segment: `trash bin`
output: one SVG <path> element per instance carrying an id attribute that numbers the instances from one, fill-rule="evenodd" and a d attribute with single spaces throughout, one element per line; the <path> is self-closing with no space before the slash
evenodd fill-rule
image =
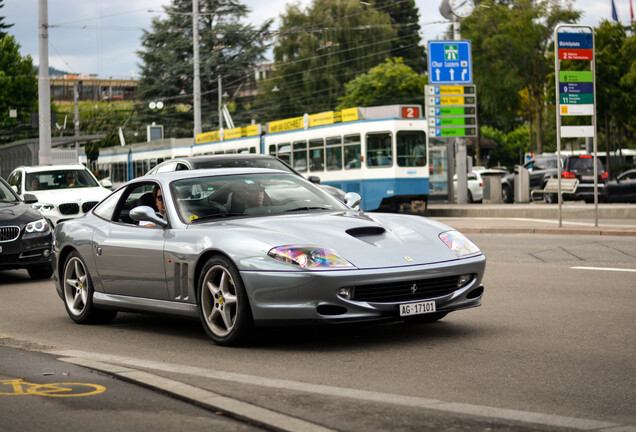
<path id="1" fill-rule="evenodd" d="M 482 172 L 481 174 L 483 181 L 483 198 L 482 202 L 485 204 L 503 203 L 502 196 L 502 182 L 501 184 L 502 173 L 498 172 Z"/>
<path id="2" fill-rule="evenodd" d="M 527 203 L 530 201 L 529 178 L 529 170 L 521 166 L 515 167 L 515 172 L 514 203 Z"/>

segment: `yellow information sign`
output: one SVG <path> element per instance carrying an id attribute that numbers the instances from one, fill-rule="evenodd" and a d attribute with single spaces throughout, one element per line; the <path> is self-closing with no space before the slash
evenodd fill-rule
<path id="1" fill-rule="evenodd" d="M 439 86 L 439 94 L 442 95 L 455 95 L 464 94 L 464 86 Z"/>
<path id="2" fill-rule="evenodd" d="M 269 122 L 269 133 L 281 132 L 291 130 L 300 129 L 304 127 L 303 122 L 303 117 L 296 117 L 294 118 L 286 119 L 275 121 Z"/>
<path id="3" fill-rule="evenodd" d="M 440 97 L 440 105 L 464 105 L 465 103 L 465 98 L 460 96 L 448 96 L 444 97 Z"/>
<path id="4" fill-rule="evenodd" d="M 196 135 L 196 140 L 195 140 L 197 144 L 199 144 L 209 142 L 220 141 L 220 132 L 218 131 L 213 131 L 204 133 Z"/>

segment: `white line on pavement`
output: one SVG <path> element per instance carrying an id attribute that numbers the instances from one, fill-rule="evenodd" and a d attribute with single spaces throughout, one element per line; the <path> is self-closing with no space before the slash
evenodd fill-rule
<path id="1" fill-rule="evenodd" d="M 605 271 L 628 272 L 636 272 L 636 269 L 615 268 L 595 267 L 576 266 L 574 267 L 570 267 L 571 269 L 580 270 L 586 270 Z"/>

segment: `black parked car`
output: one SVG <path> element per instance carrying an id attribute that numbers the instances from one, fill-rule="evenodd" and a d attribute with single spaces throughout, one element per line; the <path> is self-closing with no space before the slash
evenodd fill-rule
<path id="1" fill-rule="evenodd" d="M 48 220 L 39 212 L 33 209 L 30 205 L 38 201 L 34 195 L 26 193 L 23 202 L 4 179 L 0 178 L 0 270 L 15 269 L 26 269 L 32 279 L 45 279 L 51 277 L 53 273 L 52 262 L 52 232 Z"/>
<path id="2" fill-rule="evenodd" d="M 607 202 L 623 202 L 636 203 L 636 168 L 625 172 L 617 176 L 616 180 L 607 182 L 605 189 L 605 198 Z"/>
<path id="3" fill-rule="evenodd" d="M 530 193 L 535 189 L 542 189 L 549 178 L 555 178 L 558 174 L 557 155 L 537 155 L 522 166 L 529 171 L 529 183 Z M 502 198 L 504 202 L 511 203 L 514 201 L 515 179 L 515 174 L 508 174 L 502 180 Z"/>
<path id="4" fill-rule="evenodd" d="M 579 181 L 575 194 L 564 194 L 564 199 L 577 200 L 584 200 L 588 202 L 594 201 L 594 159 L 592 155 L 585 155 L 567 156 L 564 161 L 564 166 L 561 175 L 562 178 L 578 179 Z M 599 197 L 603 200 L 605 184 L 608 178 L 608 174 L 604 169 L 602 162 L 597 159 L 597 184 Z M 556 202 L 557 198 L 556 193 L 551 198 Z"/>

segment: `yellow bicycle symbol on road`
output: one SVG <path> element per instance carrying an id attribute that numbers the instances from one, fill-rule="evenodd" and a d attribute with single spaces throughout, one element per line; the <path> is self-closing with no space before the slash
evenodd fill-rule
<path id="1" fill-rule="evenodd" d="M 102 385 L 83 383 L 58 383 L 40 384 L 27 382 L 21 379 L 13 379 L 11 380 L 0 380 L 1 385 L 0 388 L 0 395 L 16 396 L 29 395 L 34 395 L 50 397 L 76 397 L 96 395 L 104 392 L 107 389 Z M 9 386 L 11 387 L 13 391 L 5 392 L 3 386 Z"/>

